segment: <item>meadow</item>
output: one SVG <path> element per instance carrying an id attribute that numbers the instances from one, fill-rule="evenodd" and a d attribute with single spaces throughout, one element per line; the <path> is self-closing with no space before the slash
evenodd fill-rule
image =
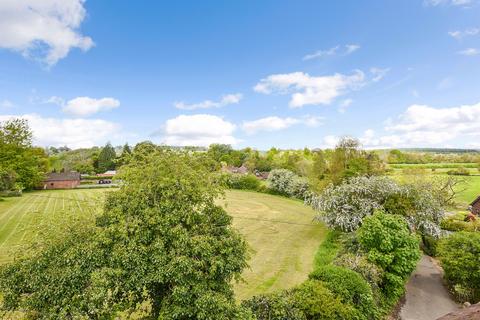
<path id="1" fill-rule="evenodd" d="M 250 248 L 249 268 L 245 270 L 242 276 L 244 281 L 235 285 L 236 299 L 244 299 L 256 294 L 289 288 L 305 280 L 308 273 L 312 271 L 315 252 L 326 235 L 326 227 L 313 221 L 314 212 L 300 201 L 277 196 L 252 192 L 231 190 L 226 193 L 226 198 L 220 202 L 234 218 L 234 227 L 245 236 Z M 55 230 L 55 224 L 66 223 L 62 218 L 65 212 L 74 212 L 80 215 L 92 215 L 100 208 L 104 193 L 110 191 L 102 189 L 77 189 L 28 192 L 19 198 L 7 198 L 0 203 L 0 263 L 6 263 L 12 259 L 14 250 L 20 246 L 42 235 L 42 230 Z"/>

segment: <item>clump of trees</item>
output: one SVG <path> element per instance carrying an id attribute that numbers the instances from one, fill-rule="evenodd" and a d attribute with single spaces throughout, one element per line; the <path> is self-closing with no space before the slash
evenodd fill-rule
<path id="1" fill-rule="evenodd" d="M 203 155 L 193 155 L 174 151 L 158 150 L 147 154 L 133 154 L 128 164 L 122 168 L 121 178 L 123 183 L 118 191 L 108 193 L 103 211 L 91 227 L 85 226 L 43 246 L 39 250 L 20 258 L 0 269 L 0 295 L 2 299 L 0 310 L 6 311 L 23 310 L 27 317 L 42 319 L 60 318 L 133 319 L 241 319 L 247 316 L 234 301 L 232 283 L 246 266 L 247 251 L 245 241 L 231 226 L 232 218 L 215 202 L 222 193 L 222 184 L 212 171 Z"/>
<path id="2" fill-rule="evenodd" d="M 26 119 L 13 119 L 0 123 L 0 191 L 21 190 L 25 189 L 29 190 L 35 188 L 43 181 L 45 172 L 48 172 L 48 158 L 44 150 L 40 148 L 33 147 L 32 142 L 33 136 Z"/>

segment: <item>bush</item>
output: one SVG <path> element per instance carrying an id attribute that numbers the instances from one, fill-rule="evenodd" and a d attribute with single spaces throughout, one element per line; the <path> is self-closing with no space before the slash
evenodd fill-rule
<path id="1" fill-rule="evenodd" d="M 426 254 L 430 256 L 435 257 L 437 254 L 437 249 L 438 241 L 440 241 L 436 238 L 431 236 L 425 235 L 426 236 L 422 236 L 422 248 L 425 253 Z"/>
<path id="2" fill-rule="evenodd" d="M 346 303 L 342 303 L 341 299 L 335 296 L 321 281 L 313 280 L 308 280 L 292 291 L 292 294 L 294 306 L 303 312 L 307 320 L 334 319 L 346 319 L 344 320 L 358 319 L 362 318 L 359 312 L 352 306 Z"/>
<path id="3" fill-rule="evenodd" d="M 343 303 L 353 305 L 360 311 L 364 319 L 372 319 L 376 318 L 376 308 L 373 297 L 372 290 L 367 282 L 363 279 L 361 275 L 354 271 L 338 266 L 331 265 L 318 268 L 310 274 L 309 278 L 322 281 L 327 288 L 343 301 Z"/>
<path id="4" fill-rule="evenodd" d="M 463 167 L 459 167 L 459 168 L 447 171 L 447 174 L 450 175 L 457 175 L 466 176 L 470 175 L 470 171 L 467 169 Z"/>
<path id="5" fill-rule="evenodd" d="M 477 303 L 480 299 L 480 233 L 476 232 L 469 232 L 461 231 L 453 234 L 446 238 L 441 240 L 438 247 L 438 253 L 444 272 L 444 276 L 453 289 L 457 296 L 462 295 L 464 299 L 472 303 Z"/>
<path id="6" fill-rule="evenodd" d="M 363 250 L 365 250 L 368 260 L 373 263 L 382 268 L 385 272 L 382 282 L 382 290 L 386 296 L 392 301 L 396 301 L 403 293 L 404 289 L 404 282 L 415 268 L 420 255 L 419 248 L 419 239 L 414 235 L 410 233 L 409 228 L 403 217 L 396 215 L 386 214 L 382 212 L 377 213 L 364 219 L 362 227 L 357 231 L 358 240 Z"/>
<path id="7" fill-rule="evenodd" d="M 480 219 L 476 219 L 475 221 L 465 221 L 468 213 L 457 213 L 456 215 L 450 216 L 446 218 L 441 221 L 441 228 L 448 231 L 468 231 L 472 232 L 476 231 L 480 231 Z"/>
<path id="8" fill-rule="evenodd" d="M 229 174 L 226 179 L 226 183 L 228 188 L 234 189 L 251 190 L 258 190 L 260 189 L 261 183 L 259 179 L 254 175 L 250 174 L 245 175 L 235 174 Z"/>
<path id="9" fill-rule="evenodd" d="M 282 291 L 282 292 L 265 295 L 255 296 L 248 300 L 242 302 L 242 307 L 249 309 L 255 316 L 257 320 L 305 320 L 306 318 L 303 312 L 299 309 L 295 307 L 293 301 L 291 293 L 288 291 Z"/>
<path id="10" fill-rule="evenodd" d="M 0 191 L 0 197 L 18 197 L 22 196 L 22 191 L 20 190 L 6 190 L 4 191 Z"/>
<path id="11" fill-rule="evenodd" d="M 309 187 L 307 180 L 303 178 L 298 176 L 291 171 L 284 169 L 275 169 L 270 172 L 267 180 L 269 188 L 275 192 L 279 194 L 291 197 L 295 197 L 300 199 L 304 199 Z"/>

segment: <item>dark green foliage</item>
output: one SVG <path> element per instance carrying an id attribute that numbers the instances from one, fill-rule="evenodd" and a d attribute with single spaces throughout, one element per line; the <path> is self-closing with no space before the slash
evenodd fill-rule
<path id="1" fill-rule="evenodd" d="M 366 281 L 356 272 L 345 268 L 332 265 L 316 268 L 315 271 L 310 274 L 310 279 L 322 281 L 327 288 L 338 297 L 340 298 L 343 303 L 354 305 L 361 313 L 364 319 L 374 319 L 376 316 L 376 308 L 373 297 L 372 290 Z"/>
<path id="2" fill-rule="evenodd" d="M 102 173 L 108 170 L 112 170 L 115 169 L 115 162 L 116 154 L 115 150 L 111 144 L 107 143 L 105 146 L 100 152 L 98 156 L 97 172 Z"/>
<path id="3" fill-rule="evenodd" d="M 477 303 L 480 299 L 480 233 L 476 232 L 469 232 L 462 231 L 453 234 L 446 238 L 441 240 L 438 249 L 438 255 L 445 273 L 444 276 L 445 278 L 453 288 L 453 291 L 458 294 L 461 294 L 463 299 L 468 300 L 472 303 Z"/>
<path id="4" fill-rule="evenodd" d="M 4 297 L 0 310 L 24 310 L 36 319 L 114 319 L 141 312 L 145 319 L 236 319 L 245 316 L 235 303 L 231 285 L 246 265 L 246 243 L 231 226 L 231 217 L 216 202 L 222 191 L 220 183 L 203 157 L 175 151 L 158 151 L 134 160 L 122 168 L 121 178 L 124 183 L 119 191 L 108 193 L 103 213 L 97 218 L 96 225 L 79 231 L 73 230 L 62 238 L 49 244 L 45 248 L 1 268 L 0 275 L 0 295 Z"/>
<path id="5" fill-rule="evenodd" d="M 226 177 L 227 188 L 228 187 L 232 189 L 253 190 L 257 190 L 260 188 L 261 184 L 260 180 L 254 175 L 250 174 L 243 175 L 241 174 L 228 174 Z"/>
<path id="6" fill-rule="evenodd" d="M 422 249 L 425 253 L 426 254 L 430 256 L 435 257 L 437 254 L 438 239 L 434 237 L 426 235 L 425 235 L 423 236 L 422 237 Z"/>
<path id="7" fill-rule="evenodd" d="M 280 291 L 282 292 L 265 295 L 255 296 L 248 300 L 242 302 L 242 306 L 252 311 L 257 320 L 306 320 L 304 313 L 299 309 L 295 307 L 291 292 L 287 291 Z"/>
<path id="8" fill-rule="evenodd" d="M 441 222 L 441 228 L 445 230 L 452 231 L 480 231 L 480 219 L 478 218 L 472 221 L 468 221 L 467 217 L 467 213 L 457 213 L 457 214 L 444 218 Z"/>
<path id="9" fill-rule="evenodd" d="M 361 246 L 366 253 L 368 260 L 374 263 L 380 267 L 385 271 L 382 287 L 384 294 L 389 298 L 395 300 L 403 294 L 404 286 L 404 282 L 415 268 L 420 255 L 419 248 L 419 241 L 416 236 L 411 233 L 403 217 L 396 215 L 386 214 L 382 212 L 377 213 L 364 219 L 362 225 L 357 232 L 358 240 Z"/>

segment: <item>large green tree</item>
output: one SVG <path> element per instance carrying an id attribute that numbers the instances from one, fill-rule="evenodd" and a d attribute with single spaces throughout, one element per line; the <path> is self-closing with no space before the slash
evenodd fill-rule
<path id="1" fill-rule="evenodd" d="M 48 165 L 47 156 L 44 149 L 40 148 L 36 148 L 32 146 L 32 132 L 28 124 L 27 120 L 21 119 L 13 119 L 0 123 L 0 172 L 3 172 L 2 177 L 6 177 L 8 181 L 1 183 L 4 187 L 9 186 L 11 189 L 12 183 L 12 177 L 14 180 L 13 185 L 21 189 L 31 189 L 38 186 L 44 178 L 44 174 L 48 169 Z"/>
<path id="2" fill-rule="evenodd" d="M 95 225 L 82 232 L 77 232 L 51 244 L 33 256 L 18 259 L 13 263 L 2 268 L 0 272 L 0 294 L 3 298 L 2 310 L 25 310 L 29 316 L 39 319 L 129 319 L 140 314 L 142 319 L 242 319 L 239 308 L 235 303 L 231 282 L 238 277 L 246 265 L 246 243 L 231 225 L 232 219 L 216 201 L 222 193 L 221 183 L 211 169 L 203 155 L 193 155 L 177 151 L 160 150 L 150 154 L 132 158 L 131 162 L 122 168 L 120 175 L 123 183 L 119 191 L 108 193 L 103 213 L 98 217 Z"/>
<path id="3" fill-rule="evenodd" d="M 102 149 L 99 154 L 98 159 L 97 170 L 100 174 L 108 170 L 112 170 L 115 169 L 115 162 L 116 154 L 115 150 L 109 141 Z"/>

